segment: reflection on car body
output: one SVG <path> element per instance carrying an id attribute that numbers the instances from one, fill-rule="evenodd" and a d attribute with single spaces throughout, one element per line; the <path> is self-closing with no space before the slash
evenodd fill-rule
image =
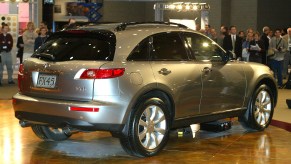
<path id="1" fill-rule="evenodd" d="M 166 145 L 169 135 L 169 130 L 173 129 L 230 117 L 238 117 L 244 127 L 257 130 L 263 130 L 270 124 L 277 100 L 277 93 L 276 84 L 269 68 L 263 65 L 232 60 L 232 54 L 226 52 L 212 40 L 203 35 L 178 24 L 158 23 L 132 23 L 124 24 L 112 23 L 110 24 L 88 25 L 77 29 L 58 32 L 51 36 L 19 69 L 19 92 L 13 98 L 13 104 L 15 115 L 20 121 L 21 127 L 31 126 L 35 134 L 43 140 L 65 140 L 71 136 L 73 131 L 92 131 L 101 130 L 110 131 L 114 137 L 118 137 L 124 150 L 130 154 L 141 157 L 156 155 Z"/>

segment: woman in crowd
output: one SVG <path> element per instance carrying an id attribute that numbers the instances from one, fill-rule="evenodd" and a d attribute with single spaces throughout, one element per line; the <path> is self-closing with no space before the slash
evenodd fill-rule
<path id="1" fill-rule="evenodd" d="M 249 61 L 249 55 L 250 55 L 249 51 L 250 43 L 253 39 L 253 33 L 248 33 L 246 37 L 246 40 L 243 42 L 242 47 L 242 57 L 243 61 Z"/>
<path id="2" fill-rule="evenodd" d="M 44 45 L 44 43 L 48 37 L 46 33 L 47 33 L 47 28 L 45 27 L 41 27 L 39 31 L 40 31 L 40 35 L 35 39 L 34 50 L 34 51 L 38 49 L 43 43 Z"/>
<path id="3" fill-rule="evenodd" d="M 254 39 L 250 42 L 250 46 L 249 51 L 250 52 L 249 61 L 252 62 L 262 63 L 262 55 L 264 55 L 265 49 L 263 41 L 260 40 L 260 36 L 259 32 L 255 32 L 253 35 Z"/>
<path id="4" fill-rule="evenodd" d="M 31 56 L 34 51 L 34 44 L 35 40 L 38 36 L 38 34 L 34 31 L 35 29 L 34 23 L 32 22 L 28 22 L 26 31 L 23 34 L 24 50 L 23 59 L 25 59 Z"/>

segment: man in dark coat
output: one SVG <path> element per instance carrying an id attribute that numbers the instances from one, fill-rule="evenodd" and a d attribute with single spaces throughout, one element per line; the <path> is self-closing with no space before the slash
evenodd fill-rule
<path id="1" fill-rule="evenodd" d="M 236 59 L 240 58 L 241 60 L 242 56 L 242 38 L 241 38 L 237 35 L 237 31 L 236 26 L 231 26 L 230 29 L 230 35 L 225 36 L 223 42 L 223 48 L 227 51 L 231 51 L 235 53 L 236 55 Z"/>
<path id="2" fill-rule="evenodd" d="M 262 64 L 268 65 L 267 64 L 267 53 L 269 46 L 269 42 L 268 33 L 270 32 L 270 28 L 266 26 L 263 28 L 263 33 L 260 40 L 264 43 L 265 50 L 263 54 L 262 55 Z"/>
<path id="3" fill-rule="evenodd" d="M 17 54 L 17 58 L 21 59 L 20 60 L 20 65 L 23 61 L 23 56 L 24 48 L 24 44 L 22 35 L 20 35 L 17 40 L 17 44 L 16 45 L 18 49 Z M 22 31 L 22 29 L 21 29 L 18 31 Z M 23 33 L 21 32 L 20 32 L 21 34 Z"/>

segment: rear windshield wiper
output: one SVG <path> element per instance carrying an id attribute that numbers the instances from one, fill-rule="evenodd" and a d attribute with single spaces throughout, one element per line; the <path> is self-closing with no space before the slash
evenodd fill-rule
<path id="1" fill-rule="evenodd" d="M 32 56 L 34 57 L 41 58 L 41 59 L 54 61 L 55 60 L 55 56 L 51 54 L 45 53 L 37 53 Z"/>

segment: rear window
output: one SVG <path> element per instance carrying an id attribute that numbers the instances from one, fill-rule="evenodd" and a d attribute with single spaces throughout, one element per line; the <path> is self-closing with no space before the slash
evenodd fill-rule
<path id="1" fill-rule="evenodd" d="M 52 36 L 34 53 L 32 57 L 41 58 L 45 60 L 61 61 L 78 60 L 87 60 L 108 61 L 112 61 L 114 56 L 116 40 L 115 36 L 112 32 L 106 31 L 107 32 L 101 31 L 95 32 L 79 31 L 71 31 L 59 32 Z"/>

